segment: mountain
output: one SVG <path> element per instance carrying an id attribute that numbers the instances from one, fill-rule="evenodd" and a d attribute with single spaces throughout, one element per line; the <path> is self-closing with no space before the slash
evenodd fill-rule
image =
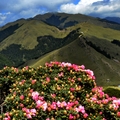
<path id="1" fill-rule="evenodd" d="M 89 16 L 88 16 L 81 14 L 74 14 L 58 13 L 47 13 L 43 15 L 36 15 L 33 19 L 37 20 L 41 20 L 47 23 L 48 24 L 55 26 L 61 29 L 65 29 L 64 28 L 72 26 L 78 24 L 78 23 L 87 22 L 97 25 L 102 26 L 108 28 L 110 28 L 120 30 L 120 25 L 119 25 L 116 23 L 114 23 L 110 21 L 105 21 L 104 19 L 96 18 Z"/>
<path id="2" fill-rule="evenodd" d="M 115 22 L 120 24 L 120 17 L 105 17 L 107 18 L 103 18 L 112 22 Z"/>
<path id="3" fill-rule="evenodd" d="M 96 78 L 97 84 L 102 86 L 111 85 L 118 85 L 120 84 L 119 80 L 120 76 L 120 45 L 119 47 L 120 41 L 120 35 L 119 37 L 120 29 L 120 24 L 115 23 L 97 18 L 92 17 L 80 14 L 76 14 L 54 13 L 49 13 L 42 15 L 38 15 L 32 18 L 26 19 L 20 19 L 16 21 L 9 23 L 4 26 L 0 28 L 0 69 L 7 65 L 21 68 L 27 65 L 34 67 L 36 67 L 50 61 L 60 61 L 69 62 L 80 65 L 83 64 L 88 68 L 94 71 Z"/>

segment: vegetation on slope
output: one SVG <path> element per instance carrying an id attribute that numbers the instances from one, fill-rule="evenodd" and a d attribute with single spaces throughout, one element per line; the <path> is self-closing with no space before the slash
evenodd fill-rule
<path id="1" fill-rule="evenodd" d="M 112 96 L 110 97 L 114 96 L 118 98 L 120 98 L 120 86 L 118 87 L 112 86 L 108 86 L 104 88 L 104 92 L 110 96 Z"/>
<path id="2" fill-rule="evenodd" d="M 41 36 L 37 38 L 37 40 L 38 44 L 36 45 L 34 49 L 29 49 L 31 50 L 25 49 L 20 45 L 16 44 L 12 44 L 5 49 L 0 52 L 5 56 L 11 61 L 12 61 L 12 65 L 17 67 L 21 65 L 25 62 L 32 59 L 35 59 L 45 54 L 61 47 L 71 42 L 75 39 L 78 38 L 79 34 L 79 29 L 78 29 L 71 31 L 66 37 L 62 38 L 57 38 L 50 36 Z"/>
<path id="3" fill-rule="evenodd" d="M 74 64 L 62 62 L 54 62 L 46 63 L 45 66 L 40 66 L 35 69 L 27 66 L 20 70 L 16 68 L 12 67 L 4 67 L 4 69 L 0 70 L 0 88 L 3 94 L 1 104 L 2 109 L 4 105 L 4 110 L 1 109 L 0 119 L 7 120 L 30 120 L 28 119 L 37 120 L 80 120 L 95 120 L 93 119 L 100 120 L 115 120 L 120 119 L 120 99 L 115 97 L 111 97 L 103 92 L 103 88 L 96 85 L 94 73 L 89 69 L 85 69 L 84 65 L 79 66 Z"/>

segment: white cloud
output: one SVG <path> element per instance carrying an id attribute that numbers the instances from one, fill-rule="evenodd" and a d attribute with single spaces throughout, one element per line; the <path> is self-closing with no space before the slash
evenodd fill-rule
<path id="1" fill-rule="evenodd" d="M 13 21 L 20 18 L 27 18 L 32 17 L 38 14 L 42 14 L 46 12 L 57 12 L 74 13 L 80 13 L 90 15 L 95 15 L 100 17 L 113 16 L 120 16 L 120 0 L 8 0 L 4 0 L 0 1 L 0 24 L 5 24 L 6 22 Z M 74 2 L 77 4 L 72 3 Z M 9 13 L 11 14 L 6 14 Z M 76 2 L 74 1 L 78 1 Z"/>
<path id="2" fill-rule="evenodd" d="M 0 13 L 0 24 L 3 24 L 7 18 L 7 16 L 8 16 L 12 13 L 8 12 L 6 13 Z"/>
<path id="3" fill-rule="evenodd" d="M 74 13 L 80 13 L 89 15 L 90 14 L 94 14 L 92 15 L 97 14 L 101 16 L 99 17 L 114 16 L 118 16 L 118 15 L 120 12 L 120 0 L 83 0 L 79 1 L 79 3 L 75 5 L 76 4 L 70 3 L 69 3 L 61 5 L 60 10 L 61 12 Z"/>
<path id="4" fill-rule="evenodd" d="M 44 7 L 45 7 L 49 10 L 50 8 L 50 10 L 54 10 L 54 8 L 58 8 L 56 7 L 62 4 L 71 2 L 74 0 L 53 0 L 55 1 L 49 0 L 12 0 L 8 2 L 8 0 L 3 0 L 7 2 L 2 3 L 2 1 L 0 1 L 1 6 L 4 6 L 4 9 L 14 11 L 15 12 L 20 11 L 24 9 L 31 9 L 32 8 L 33 9 L 37 7 L 37 8 Z"/>
<path id="5" fill-rule="evenodd" d="M 20 18 L 27 18 L 32 17 L 38 14 L 48 12 L 54 12 L 58 11 L 58 7 L 62 5 L 63 4 L 69 3 L 75 0 L 53 0 L 55 1 L 49 0 L 9 0 L 9 3 L 8 0 L 2 0 L 4 1 L 0 1 L 0 12 L 1 14 L 5 13 L 9 11 L 11 12 L 11 16 L 4 15 L 6 16 L 6 20 L 8 20 L 5 22 L 13 21 Z M 1 23 L 3 23 L 2 21 Z"/>

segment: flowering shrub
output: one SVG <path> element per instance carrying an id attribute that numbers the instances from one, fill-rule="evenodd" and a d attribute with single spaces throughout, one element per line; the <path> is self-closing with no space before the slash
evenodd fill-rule
<path id="1" fill-rule="evenodd" d="M 120 100 L 115 97 L 110 97 L 104 93 L 102 87 L 98 87 L 96 86 L 94 73 L 90 69 L 85 69 L 84 65 L 79 66 L 74 64 L 67 63 L 61 62 L 51 62 L 44 65 L 46 66 L 40 66 L 35 69 L 30 67 L 25 67 L 19 70 L 13 67 L 6 67 L 0 71 L 0 77 L 2 78 L 0 81 L 0 88 L 6 90 L 9 88 L 9 93 L 5 92 L 6 96 L 4 102 L 4 104 L 6 107 L 5 111 L 0 115 L 0 119 L 7 120 L 29 120 L 27 119 L 37 120 L 86 120 L 84 119 L 91 120 L 112 120 L 120 118 Z M 5 85 L 8 85 L 6 89 L 5 89 Z"/>

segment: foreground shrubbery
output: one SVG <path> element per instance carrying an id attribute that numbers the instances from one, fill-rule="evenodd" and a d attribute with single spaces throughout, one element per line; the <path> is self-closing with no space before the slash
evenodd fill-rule
<path id="1" fill-rule="evenodd" d="M 95 81 L 95 77 L 92 71 L 88 69 L 85 69 L 84 65 L 80 66 L 68 63 L 60 62 L 49 62 L 51 63 L 46 63 L 44 67 L 41 66 L 35 69 L 34 68 L 26 67 L 20 70 L 12 67 L 6 67 L 0 71 L 0 80 L 1 84 L 0 88 L 5 92 L 6 97 L 3 103 L 6 107 L 5 111 L 0 117 L 4 120 L 25 120 L 29 119 L 36 120 L 78 120 L 115 120 L 120 118 L 120 100 L 115 97 L 110 97 L 104 93 L 102 87 L 97 87 Z M 9 91 L 6 90 L 9 88 Z"/>

